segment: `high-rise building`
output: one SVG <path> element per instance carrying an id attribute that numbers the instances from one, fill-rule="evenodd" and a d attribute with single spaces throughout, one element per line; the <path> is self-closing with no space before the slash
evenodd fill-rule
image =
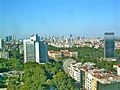
<path id="1" fill-rule="evenodd" d="M 0 48 L 1 50 L 4 46 L 4 39 L 0 38 Z"/>
<path id="2" fill-rule="evenodd" d="M 6 43 L 7 42 L 9 41 L 9 37 L 7 35 L 5 38 Z"/>
<path id="3" fill-rule="evenodd" d="M 44 41 L 40 41 L 40 59 L 41 63 L 49 62 L 48 61 L 48 46 L 46 42 Z"/>
<path id="4" fill-rule="evenodd" d="M 115 56 L 115 46 L 114 37 L 114 33 L 112 32 L 107 32 L 109 33 L 105 33 L 104 36 L 104 57 L 107 58 L 114 58 Z"/>
<path id="5" fill-rule="evenodd" d="M 9 41 L 13 40 L 12 39 L 12 36 L 10 34 L 8 42 Z"/>
<path id="6" fill-rule="evenodd" d="M 16 41 L 16 37 L 14 33 L 12 36 L 12 41 Z"/>
<path id="7" fill-rule="evenodd" d="M 34 41 L 29 40 L 25 40 L 23 41 L 24 45 L 24 61 L 25 63 L 29 61 L 35 61 L 36 60 L 35 57 L 35 50 Z"/>
<path id="8" fill-rule="evenodd" d="M 16 41 L 16 37 L 14 33 L 13 35 L 6 36 L 5 39 L 6 42 L 12 41 Z"/>
<path id="9" fill-rule="evenodd" d="M 38 35 L 34 35 L 29 38 L 31 39 L 27 39 L 23 40 L 24 46 L 24 61 L 25 63 L 29 61 L 31 61 L 39 63 L 44 63 L 48 62 L 48 54 L 47 45 L 44 41 L 40 41 L 40 37 Z"/>

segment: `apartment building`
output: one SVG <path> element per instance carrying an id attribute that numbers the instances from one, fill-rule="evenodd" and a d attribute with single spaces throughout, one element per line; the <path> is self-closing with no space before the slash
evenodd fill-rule
<path id="1" fill-rule="evenodd" d="M 95 68 L 95 64 L 90 62 L 83 63 L 83 64 L 79 62 L 80 63 L 69 63 L 71 64 L 66 66 L 69 66 L 65 68 L 70 72 L 67 72 L 68 74 L 78 82 L 80 83 L 80 87 L 84 89 L 85 90 L 120 90 L 120 76 L 115 75 L 114 76 L 112 72 L 105 69 L 100 69 L 96 67 Z M 67 61 L 66 61 L 64 62 L 69 62 Z M 65 64 L 70 64 L 68 63 L 67 63 Z"/>

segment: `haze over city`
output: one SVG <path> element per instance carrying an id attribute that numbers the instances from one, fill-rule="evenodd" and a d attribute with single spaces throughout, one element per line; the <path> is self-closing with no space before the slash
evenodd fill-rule
<path id="1" fill-rule="evenodd" d="M 57 36 L 62 35 L 68 36 L 71 34 L 79 36 L 92 37 L 99 37 L 103 36 L 104 32 L 114 32 L 118 37 L 120 34 L 120 1 L 118 0 L 68 0 L 41 0 L 0 0 L 0 21 L 1 19 L 0 26 L 0 32 L 1 36 L 3 36 L 13 34 L 20 38 L 25 38 L 32 34 L 36 34 L 37 33 L 41 35 L 42 36 L 49 35 L 53 35 Z"/>

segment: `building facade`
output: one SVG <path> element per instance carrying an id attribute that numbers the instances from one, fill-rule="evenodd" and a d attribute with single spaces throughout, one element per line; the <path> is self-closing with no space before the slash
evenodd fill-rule
<path id="1" fill-rule="evenodd" d="M 114 58 L 115 56 L 115 46 L 114 37 L 114 33 L 105 33 L 104 36 L 104 58 Z"/>
<path id="2" fill-rule="evenodd" d="M 69 61 L 72 62 L 69 60 L 66 61 L 65 60 L 63 65 L 67 66 L 68 67 L 64 68 L 65 72 L 73 78 L 80 84 L 80 88 L 82 88 L 84 90 L 120 90 L 120 76 L 116 75 L 113 74 L 113 72 L 105 69 L 100 69 L 96 67 L 94 63 L 88 62 L 87 62 L 83 64 L 79 62 L 80 63 L 69 63 Z"/>
<path id="3" fill-rule="evenodd" d="M 4 51 L 0 52 L 0 58 L 9 59 L 9 52 L 5 52 Z"/>
<path id="4" fill-rule="evenodd" d="M 40 41 L 40 37 L 38 35 L 34 35 L 29 38 L 31 39 L 27 39 L 23 40 L 24 48 L 24 63 L 29 62 L 30 61 L 31 63 L 31 61 L 34 62 L 40 63 L 44 63 L 48 62 L 48 54 L 47 45 L 44 41 Z"/>
<path id="5" fill-rule="evenodd" d="M 48 53 L 49 57 L 54 59 L 58 59 L 66 57 L 71 57 L 78 58 L 78 52 L 72 51 L 72 52 L 67 50 L 63 50 L 57 51 L 52 50 L 48 51 Z"/>
<path id="6" fill-rule="evenodd" d="M 48 62 L 48 44 L 44 41 L 40 41 L 40 59 L 41 63 L 45 63 Z"/>
<path id="7" fill-rule="evenodd" d="M 117 76 L 118 74 L 120 77 L 120 64 L 116 65 L 113 65 L 113 68 L 115 68 L 117 72 Z"/>
<path id="8" fill-rule="evenodd" d="M 3 49 L 4 45 L 4 39 L 0 38 L 0 49 Z"/>

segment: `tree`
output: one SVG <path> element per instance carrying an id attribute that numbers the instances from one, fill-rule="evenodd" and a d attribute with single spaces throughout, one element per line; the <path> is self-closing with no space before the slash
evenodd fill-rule
<path id="1" fill-rule="evenodd" d="M 67 77 L 69 76 L 65 73 L 63 72 L 59 72 L 53 77 L 52 81 L 52 85 L 53 85 L 59 90 L 75 90 L 73 89 L 79 90 L 75 85 L 75 80 L 71 79 L 73 78 Z"/>

